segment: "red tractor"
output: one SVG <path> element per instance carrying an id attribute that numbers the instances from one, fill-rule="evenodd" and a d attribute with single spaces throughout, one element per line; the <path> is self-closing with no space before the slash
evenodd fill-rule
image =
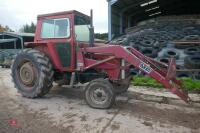
<path id="1" fill-rule="evenodd" d="M 176 72 L 176 65 L 174 59 L 170 59 L 169 64 L 163 64 L 143 55 L 132 47 L 125 47 L 114 44 L 94 44 L 94 31 L 92 21 L 92 12 L 90 17 L 76 11 L 66 11 L 68 12 L 63 12 L 41 15 L 38 16 L 38 20 L 36 30 L 34 42 L 28 43 L 26 44 L 27 48 L 17 55 L 12 66 L 12 76 L 15 86 L 22 95 L 23 97 L 34 98 L 43 96 L 49 92 L 52 86 L 54 81 L 62 85 L 63 84 L 73 86 L 79 83 L 88 83 L 85 89 L 85 97 L 86 101 L 91 107 L 100 109 L 109 108 L 114 103 L 116 94 L 119 94 L 128 90 L 131 78 L 130 68 L 133 67 L 148 75 L 164 85 L 165 87 L 185 101 L 188 102 L 189 98 L 187 93 L 181 90 L 181 82 L 175 78 Z"/>

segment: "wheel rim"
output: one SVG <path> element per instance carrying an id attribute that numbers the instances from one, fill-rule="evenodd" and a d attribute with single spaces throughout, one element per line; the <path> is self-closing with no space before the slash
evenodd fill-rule
<path id="1" fill-rule="evenodd" d="M 97 104 L 101 104 L 105 103 L 108 99 L 108 96 L 104 89 L 101 87 L 99 87 L 95 89 L 91 92 L 90 96 L 92 100 L 93 101 Z"/>
<path id="2" fill-rule="evenodd" d="M 33 86 L 35 82 L 37 74 L 36 75 L 36 70 L 34 65 L 30 62 L 27 62 L 23 64 L 20 68 L 18 74 L 21 81 L 24 85 L 29 86 Z"/>

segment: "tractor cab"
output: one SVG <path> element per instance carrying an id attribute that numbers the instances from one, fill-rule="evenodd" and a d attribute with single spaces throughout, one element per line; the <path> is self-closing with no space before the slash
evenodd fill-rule
<path id="1" fill-rule="evenodd" d="M 74 42 L 80 42 L 89 43 L 90 31 L 90 17 L 77 11 L 68 11 L 66 12 L 62 12 L 49 14 L 39 15 L 38 18 L 38 22 L 37 24 L 35 42 L 46 42 L 50 40 L 53 41 L 60 41 L 62 40 Z"/>
<path id="2" fill-rule="evenodd" d="M 74 70 L 76 66 L 76 53 L 77 47 L 88 47 L 90 43 L 93 38 L 93 30 L 91 30 L 93 26 L 90 25 L 91 21 L 90 17 L 77 11 L 72 10 L 74 11 L 69 11 L 47 14 L 39 15 L 38 17 L 36 31 L 34 41 L 35 42 L 27 43 L 27 47 L 36 47 L 41 50 L 45 52 L 45 54 L 51 57 L 52 62 L 55 67 L 54 68 L 60 71 L 74 71 Z"/>

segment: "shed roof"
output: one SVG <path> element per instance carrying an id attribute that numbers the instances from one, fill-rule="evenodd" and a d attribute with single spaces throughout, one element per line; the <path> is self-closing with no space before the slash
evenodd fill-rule
<path id="1" fill-rule="evenodd" d="M 17 40 L 18 39 L 15 38 L 11 39 L 0 39 L 0 43 L 13 42 Z"/>
<path id="2" fill-rule="evenodd" d="M 128 14 L 133 17 L 137 20 L 139 21 L 151 18 L 157 16 L 173 15 L 190 14 L 199 14 L 200 12 L 200 0 L 116 0 L 116 2 L 111 6 L 118 9 L 125 14 Z"/>
<path id="3" fill-rule="evenodd" d="M 0 35 L 2 34 L 7 35 L 19 36 L 24 37 L 34 37 L 36 35 L 33 33 L 27 33 L 13 32 L 1 32 Z"/>

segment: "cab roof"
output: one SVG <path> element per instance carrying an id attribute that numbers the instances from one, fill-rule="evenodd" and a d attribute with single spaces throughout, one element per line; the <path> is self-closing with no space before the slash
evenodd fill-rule
<path id="1" fill-rule="evenodd" d="M 51 13 L 38 15 L 38 18 L 46 17 L 53 16 L 65 15 L 69 14 L 73 14 L 82 16 L 90 18 L 89 17 L 89 16 L 82 13 L 78 11 L 74 10 L 69 10 L 71 11 L 66 11 Z"/>

